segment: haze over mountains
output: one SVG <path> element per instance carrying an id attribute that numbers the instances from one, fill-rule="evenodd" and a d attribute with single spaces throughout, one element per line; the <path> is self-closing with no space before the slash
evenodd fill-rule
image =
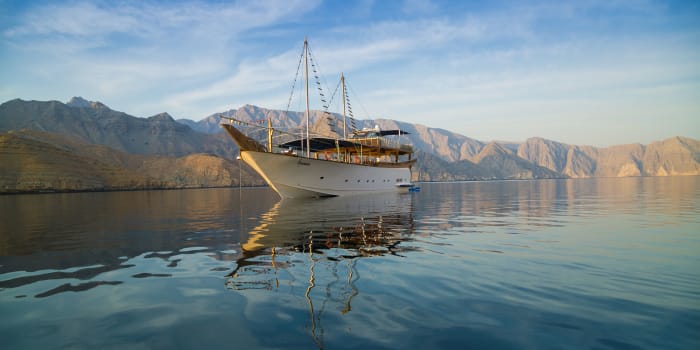
<path id="1" fill-rule="evenodd" d="M 263 181 L 245 165 L 239 170 L 240 162 L 236 161 L 237 147 L 220 128 L 218 115 L 213 115 L 196 122 L 184 119 L 175 121 L 167 112 L 142 119 L 111 109 L 103 104 L 76 97 L 67 102 L 11 100 L 0 105 L 0 192 L 59 190 L 93 190 L 237 186 L 241 178 L 244 185 L 263 185 Z M 413 180 L 428 181 L 646 176 L 700 175 L 700 141 L 688 138 L 676 137 L 644 145 L 639 144 L 621 145 L 603 148 L 567 144 L 535 137 L 519 143 L 484 142 L 444 130 L 387 119 L 357 121 L 356 127 L 400 128 L 411 133 L 405 136 L 414 146 L 418 160 L 413 170 Z M 276 127 L 295 128 L 303 125 L 304 113 L 279 111 L 246 105 L 236 110 L 225 111 L 220 114 L 251 122 L 265 121 L 269 116 Z M 313 110 L 310 117 L 314 131 L 331 133 L 322 112 Z"/>

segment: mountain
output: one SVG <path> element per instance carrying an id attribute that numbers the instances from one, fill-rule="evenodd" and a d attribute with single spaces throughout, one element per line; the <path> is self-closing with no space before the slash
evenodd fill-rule
<path id="1" fill-rule="evenodd" d="M 594 174 L 597 165 L 595 160 L 597 152 L 595 148 L 588 146 L 573 146 L 568 149 L 566 159 L 566 165 L 563 172 L 564 175 L 573 178 L 584 178 L 592 176 Z"/>
<path id="2" fill-rule="evenodd" d="M 61 135 L 32 130 L 21 130 L 0 134 L 0 193 L 47 191 L 69 191 L 170 188 L 188 188 L 238 186 L 240 177 L 246 184 L 263 185 L 263 181 L 247 167 L 239 168 L 241 162 L 206 154 L 191 154 L 179 157 L 128 154 L 102 145 L 87 144 Z"/>
<path id="3" fill-rule="evenodd" d="M 517 156 L 533 163 L 551 170 L 558 173 L 562 173 L 566 166 L 567 161 L 568 147 L 561 143 L 540 138 L 531 138 L 520 144 L 517 150 Z"/>
<path id="4" fill-rule="evenodd" d="M 484 146 L 484 143 L 474 139 L 442 129 L 436 128 L 432 128 L 418 124 L 413 124 L 384 119 L 379 119 L 363 123 L 379 125 L 383 129 L 400 129 L 408 132 L 407 139 L 411 141 L 415 148 L 436 155 L 449 162 L 467 160 L 479 153 Z"/>
<path id="5" fill-rule="evenodd" d="M 194 153 L 209 153 L 231 159 L 235 158 L 237 152 L 233 144 L 224 137 L 215 137 L 193 130 L 189 127 L 177 122 L 165 112 L 148 118 L 138 118 L 122 112 L 115 111 L 98 102 L 90 102 L 80 98 L 73 98 L 67 105 L 57 101 L 24 101 L 17 99 L 0 104 L 0 131 L 30 129 L 54 133 L 70 137 L 89 144 L 101 144 L 122 152 L 137 154 L 148 154 L 174 156 L 181 156 Z"/>
<path id="6" fill-rule="evenodd" d="M 219 115 L 227 117 L 232 117 L 237 110 L 233 109 L 219 114 L 214 114 L 207 117 L 196 122 L 188 119 L 180 119 L 176 120 L 177 122 L 188 126 L 192 129 L 196 131 L 208 134 L 215 134 L 221 132 L 220 121 Z"/>
<path id="7" fill-rule="evenodd" d="M 680 137 L 676 137 L 665 140 L 654 142 L 645 147 L 644 155 L 641 160 L 642 168 L 642 174 L 646 176 L 692 175 L 697 175 L 700 171 L 700 141 L 688 138 Z"/>
<path id="8" fill-rule="evenodd" d="M 37 191 L 58 189 L 63 190 L 90 190 L 110 188 L 140 188 L 136 183 L 149 185 L 148 180 L 145 176 L 124 170 L 119 167 L 115 166 L 76 154 L 68 150 L 38 140 L 32 137 L 26 137 L 12 133 L 0 134 L 0 183 L 2 192 L 10 192 Z"/>
<path id="9" fill-rule="evenodd" d="M 78 108 L 88 108 L 92 107 L 94 108 L 99 106 L 102 107 L 102 106 L 107 107 L 102 104 L 98 102 L 94 102 L 83 99 L 85 98 L 79 97 L 74 97 L 65 104 L 68 106 Z"/>
<path id="10" fill-rule="evenodd" d="M 269 118 L 275 127 L 299 133 L 306 122 L 304 113 L 272 110 L 250 105 L 215 114 L 196 122 L 189 120 L 174 120 L 167 112 L 146 118 L 140 118 L 113 110 L 102 103 L 75 97 L 68 102 L 11 100 L 0 105 L 1 169 L 0 192 L 51 190 L 83 190 L 228 186 L 238 185 L 237 147 L 219 127 L 219 114 L 264 126 Z M 521 142 L 484 142 L 445 130 L 388 119 L 348 120 L 348 127 L 365 128 L 400 129 L 408 133 L 401 136 L 402 141 L 413 144 L 417 161 L 413 169 L 413 180 L 432 181 L 641 176 L 700 175 L 700 141 L 688 138 L 676 137 L 645 145 L 637 144 L 602 147 L 572 145 L 536 137 Z M 328 122 L 328 113 L 312 110 L 309 117 L 314 132 L 326 135 L 342 134 L 342 124 Z M 263 184 L 261 179 L 243 166 L 243 184 Z"/>
<path id="11" fill-rule="evenodd" d="M 537 165 L 517 156 L 513 151 L 500 144 L 495 142 L 491 142 L 484 147 L 479 153 L 472 158 L 472 162 L 487 170 L 492 179 L 525 179 L 548 178 L 555 178 L 562 177 L 558 172 L 552 171 L 544 167 Z"/>
<path id="12" fill-rule="evenodd" d="M 566 176 L 574 178 L 597 177 L 654 176 L 685 175 L 700 175 L 700 142 L 689 138 L 675 137 L 666 140 L 654 142 L 646 146 L 640 144 L 618 145 L 605 148 L 598 148 L 590 146 L 583 146 L 569 145 L 539 138 L 530 138 L 518 147 L 518 156 L 535 164 Z"/>

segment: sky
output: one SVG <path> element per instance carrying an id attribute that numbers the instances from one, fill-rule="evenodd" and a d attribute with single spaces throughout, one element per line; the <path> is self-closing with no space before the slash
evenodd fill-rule
<path id="1" fill-rule="evenodd" d="M 175 118 L 199 119 L 248 104 L 274 109 L 304 110 L 296 71 L 306 36 L 326 97 L 334 93 L 341 71 L 347 78 L 354 115 L 360 119 L 388 118 L 451 131 L 483 141 L 523 141 L 530 137 L 541 137 L 571 144 L 602 146 L 630 143 L 647 143 L 678 135 L 700 139 L 700 1 L 593 0 L 589 1 L 484 1 L 392 0 L 327 1 L 317 0 L 221 1 L 0 1 L 0 103 L 11 99 L 68 101 L 73 95 L 104 103 L 110 107 L 143 118 L 166 111 Z M 312 108 L 320 108 L 316 94 L 312 92 Z M 337 92 L 332 107 L 338 103 Z"/>

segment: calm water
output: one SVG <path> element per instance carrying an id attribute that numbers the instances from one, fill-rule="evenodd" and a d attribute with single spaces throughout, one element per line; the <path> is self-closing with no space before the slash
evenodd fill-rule
<path id="1" fill-rule="evenodd" d="M 8 349 L 37 348 L 329 348 L 403 349 L 408 348 L 547 349 L 700 349 L 700 177 L 522 181 L 423 184 L 419 193 L 282 202 L 267 188 L 0 196 L 0 347 Z"/>

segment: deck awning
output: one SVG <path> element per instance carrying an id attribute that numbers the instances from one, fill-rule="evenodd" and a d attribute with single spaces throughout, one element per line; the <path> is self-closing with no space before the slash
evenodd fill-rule
<path id="1" fill-rule="evenodd" d="M 353 131 L 353 134 L 360 137 L 364 137 L 365 135 L 380 136 L 382 137 L 385 136 L 406 135 L 411 133 L 406 131 L 398 129 L 388 130 L 366 129 L 361 130 Z"/>
<path id="2" fill-rule="evenodd" d="M 311 152 L 333 152 L 342 150 L 353 154 L 358 153 L 377 156 L 393 154 L 392 155 L 398 154 L 401 155 L 414 153 L 412 147 L 408 145 L 401 145 L 397 143 L 392 144 L 386 143 L 379 138 L 359 139 L 350 139 L 338 140 L 331 138 L 314 137 L 316 138 L 309 138 L 309 147 Z M 303 138 L 277 145 L 277 147 L 299 151 L 306 148 L 306 139 Z"/>
<path id="3" fill-rule="evenodd" d="M 310 138 L 309 143 L 310 151 L 315 152 L 320 152 L 325 150 L 334 149 L 337 147 L 343 148 L 360 147 L 360 145 L 353 142 L 342 140 L 338 140 L 330 138 Z M 278 145 L 281 148 L 290 148 L 294 150 L 301 150 L 303 145 L 304 150 L 306 147 L 306 138 L 302 139 L 299 139 Z M 338 143 L 336 146 L 336 140 Z"/>
<path id="4" fill-rule="evenodd" d="M 377 133 L 381 136 L 403 135 L 406 135 L 411 133 L 399 129 L 395 129 L 393 130 L 382 130 Z"/>

